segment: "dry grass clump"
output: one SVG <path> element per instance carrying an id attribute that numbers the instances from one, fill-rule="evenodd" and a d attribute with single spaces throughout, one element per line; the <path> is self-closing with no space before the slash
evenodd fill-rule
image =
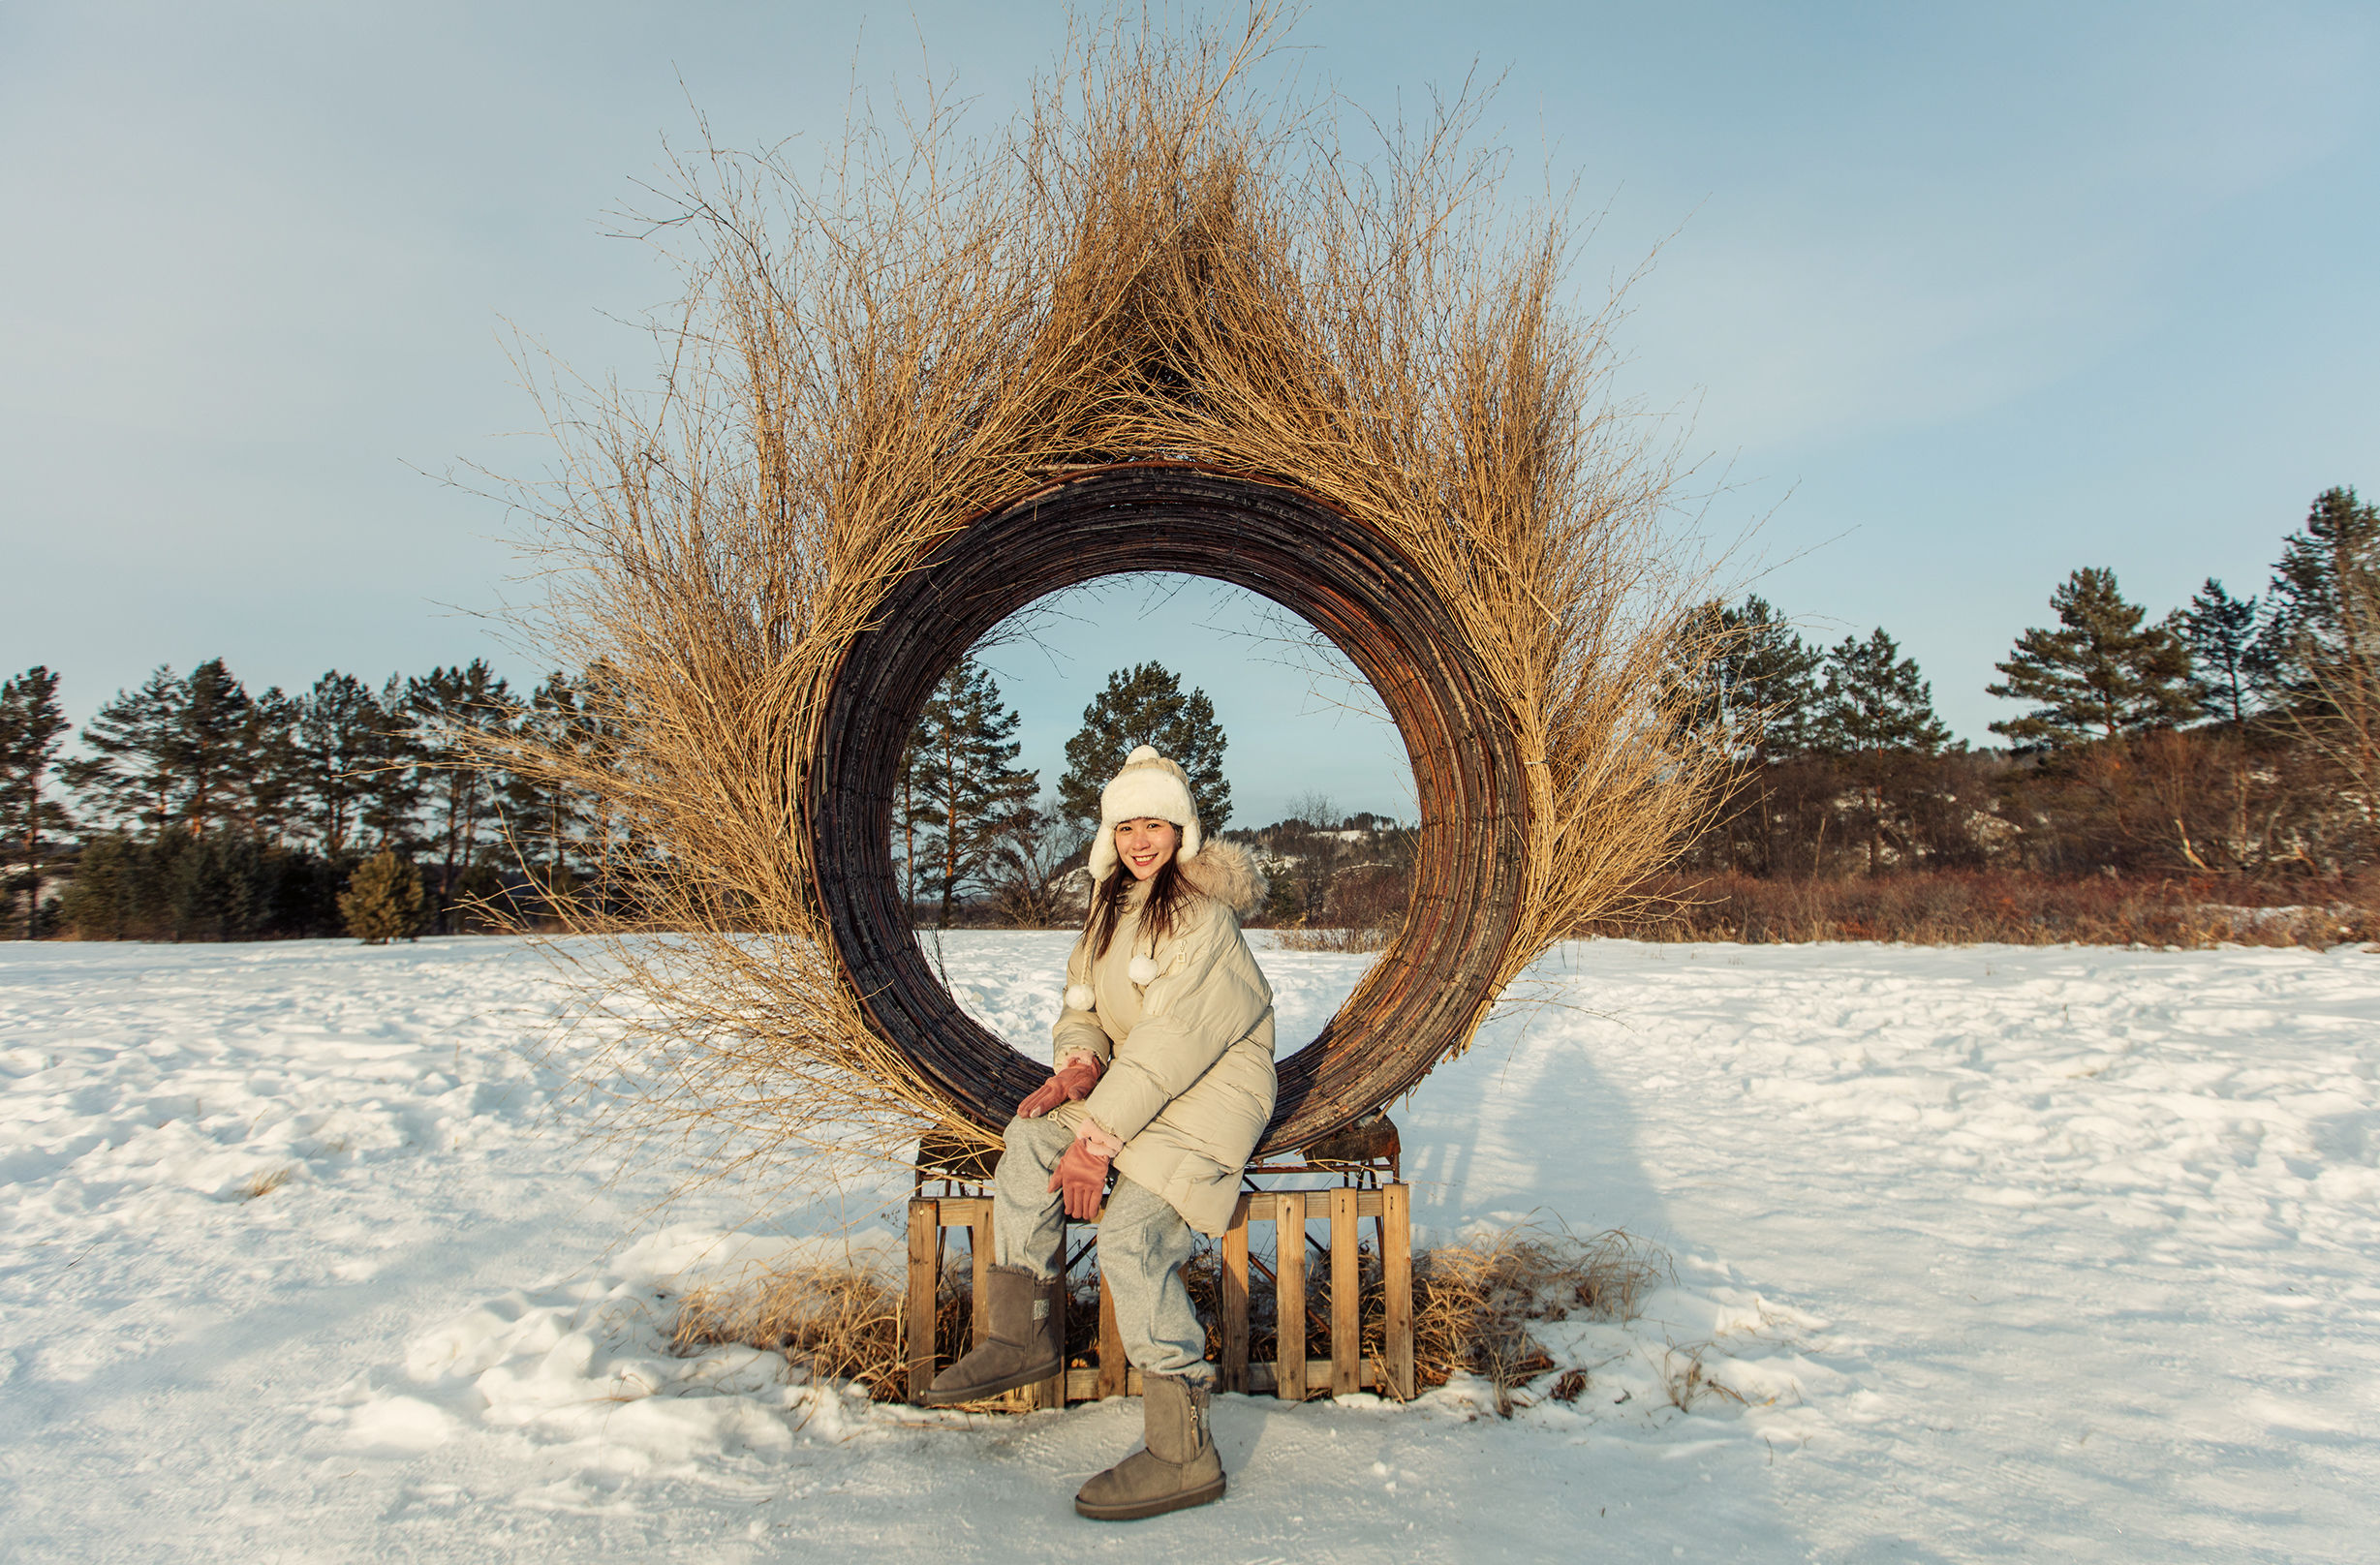
<path id="1" fill-rule="evenodd" d="M 1525 1225 L 1470 1244 L 1443 1246 L 1416 1255 L 1414 1293 L 1416 1381 L 1425 1386 L 1445 1384 L 1457 1371 L 1475 1375 L 1493 1386 L 1499 1414 L 1510 1416 L 1518 1387 L 1557 1367 L 1530 1334 L 1530 1324 L 1592 1312 L 1623 1322 L 1634 1317 L 1651 1292 L 1675 1279 L 1670 1259 L 1657 1245 L 1619 1229 L 1583 1237 Z M 1583 1378 L 1561 1399 L 1572 1400 L 1584 1387 Z M 1554 1388 L 1559 1397 L 1566 1379 Z"/>
<path id="2" fill-rule="evenodd" d="M 716 1345 L 738 1344 L 781 1354 L 817 1383 L 831 1380 L 864 1384 L 875 1400 L 900 1400 L 907 1395 L 904 1293 L 864 1269 L 802 1265 L 762 1271 L 734 1282 L 698 1286 L 683 1295 L 670 1330 L 670 1350 L 691 1357 Z M 937 1298 L 937 1335 L 939 1342 L 963 1341 L 970 1318 L 970 1300 L 946 1280 Z"/>
<path id="3" fill-rule="evenodd" d="M 1524 1384 L 1558 1367 L 1530 1335 L 1530 1324 L 1588 1313 L 1623 1321 L 1635 1317 L 1650 1292 L 1673 1279 L 1671 1262 L 1658 1245 L 1618 1229 L 1582 1238 L 1562 1231 L 1522 1225 L 1490 1239 L 1420 1251 L 1412 1258 L 1416 1389 L 1442 1386 L 1460 1372 L 1475 1376 L 1493 1387 L 1499 1413 L 1509 1417 Z M 1360 1355 L 1375 1367 L 1375 1384 L 1385 1387 L 1385 1306 L 1381 1262 L 1372 1244 L 1365 1243 L 1358 1259 Z M 1326 1251 L 1310 1241 L 1305 1341 L 1310 1358 L 1329 1358 L 1333 1352 L 1331 1282 Z M 1201 1318 L 1209 1322 L 1207 1355 L 1221 1358 L 1220 1268 L 1213 1250 L 1203 1247 L 1186 1270 L 1186 1281 Z M 1279 1337 L 1275 1292 L 1261 1276 L 1251 1289 L 1250 1358 L 1259 1364 L 1277 1356 Z M 1574 1399 L 1584 1379 L 1562 1400 Z"/>
<path id="4" fill-rule="evenodd" d="M 1706 1358 L 1713 1345 L 1707 1342 L 1684 1347 L 1673 1346 L 1665 1351 L 1662 1372 L 1663 1390 L 1670 1403 L 1682 1412 L 1691 1412 L 1697 1403 L 1715 1396 L 1747 1406 L 1745 1396 L 1713 1374 Z"/>
<path id="5" fill-rule="evenodd" d="M 780 1354 L 815 1382 L 839 1381 L 864 1385 L 875 1401 L 899 1401 L 907 1398 L 908 1339 L 904 1291 L 862 1268 L 808 1264 L 760 1270 L 731 1282 L 696 1286 L 680 1298 L 670 1328 L 670 1350 L 685 1357 L 729 1343 Z M 973 1343 L 974 1304 L 971 1267 L 963 1257 L 945 1267 L 937 1289 L 935 1336 L 939 1364 L 945 1366 L 967 1352 Z M 1095 1276 L 1075 1277 L 1066 1318 L 1066 1352 L 1068 1365 L 1087 1367 L 1097 1363 L 1097 1294 Z M 1204 1305 L 1212 1309 L 1212 1287 Z"/>
<path id="6" fill-rule="evenodd" d="M 2223 880 L 2128 879 L 2101 875 L 2062 878 L 2000 871 L 1923 871 L 1870 877 L 1766 879 L 1728 874 L 1656 883 L 1655 910 L 1591 920 L 1580 933 L 1658 941 L 1721 940 L 1761 943 L 1878 939 L 1922 944 L 1974 943 L 2139 945 L 2203 948 L 2218 944 L 2327 947 L 2340 942 L 2380 939 L 2380 909 L 2368 893 L 2346 887 L 2347 899 L 2249 905 L 2272 900 L 2261 891 Z"/>
<path id="7" fill-rule="evenodd" d="M 544 598 L 529 629 L 549 660 L 590 670 L 585 723 L 565 740 L 480 736 L 493 760 L 592 807 L 612 846 L 601 873 L 557 908 L 564 927 L 603 940 L 600 957 L 572 953 L 608 1053 L 581 1066 L 639 1151 L 675 1142 L 715 1176 L 745 1167 L 785 1174 L 811 1150 L 901 1157 L 923 1126 L 977 1136 L 924 1074 L 876 1035 L 827 938 L 800 813 L 820 713 L 841 658 L 905 570 L 956 529 L 1075 467 L 1159 458 L 1291 485 L 1379 528 L 1450 605 L 1528 767 L 1527 888 L 1499 984 L 1592 916 L 1624 903 L 1700 816 L 1718 756 L 1679 717 L 1685 598 L 1659 541 L 1673 470 L 1637 419 L 1607 402 L 1606 316 L 1573 318 L 1560 300 L 1573 240 L 1560 205 L 1513 220 L 1499 203 L 1499 155 L 1470 145 L 1479 103 L 1459 99 L 1413 132 L 1395 126 L 1368 157 L 1337 139 L 1335 104 L 1291 95 L 1278 13 L 1259 5 L 1242 34 L 1168 39 L 1124 24 L 1079 41 L 1005 136 L 965 140 L 949 108 L 931 101 L 891 130 L 866 119 L 816 175 L 777 152 L 687 154 L 640 220 L 683 270 L 685 294 L 654 326 L 659 367 L 640 390 L 531 364 L 555 455 L 549 474 L 501 485 L 523 517 Z"/>
<path id="8" fill-rule="evenodd" d="M 294 1165 L 255 1173 L 238 1187 L 243 1201 L 254 1201 L 280 1189 L 289 1181 L 294 1172 Z"/>

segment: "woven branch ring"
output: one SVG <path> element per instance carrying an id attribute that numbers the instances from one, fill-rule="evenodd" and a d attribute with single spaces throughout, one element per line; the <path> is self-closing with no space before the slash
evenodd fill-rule
<path id="1" fill-rule="evenodd" d="M 1522 901 L 1527 784 L 1509 721 L 1452 614 L 1415 566 L 1377 530 L 1287 487 L 1182 465 L 1133 465 L 1080 473 L 972 523 L 943 540 L 895 584 L 873 627 L 850 645 L 828 694 L 805 799 L 811 857 L 838 956 L 879 1034 L 937 1085 L 963 1117 L 993 1136 L 1047 1073 L 966 1015 L 929 968 L 898 894 L 891 854 L 892 807 L 902 749 L 936 683 L 1001 621 L 1046 595 L 1116 573 L 1179 572 L 1238 584 L 1299 615 L 1325 634 L 1374 686 L 1399 729 L 1415 775 L 1421 816 L 1410 902 L 1404 925 L 1387 951 L 1314 1042 L 1279 1063 L 1281 1094 L 1260 1152 L 1301 1147 L 1398 1096 L 1468 1037 L 1488 1004 Z"/>

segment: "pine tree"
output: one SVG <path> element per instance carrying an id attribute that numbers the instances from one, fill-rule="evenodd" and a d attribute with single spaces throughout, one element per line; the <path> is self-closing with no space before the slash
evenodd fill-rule
<path id="1" fill-rule="evenodd" d="M 184 684 L 170 666 L 160 665 L 136 691 L 118 691 L 81 730 L 82 745 L 93 753 L 66 763 L 60 775 L 80 797 L 86 813 L 136 834 L 161 832 L 174 818 L 180 786 L 179 752 L 175 738 Z"/>
<path id="2" fill-rule="evenodd" d="M 568 879 L 572 852 L 587 823 L 587 806 L 576 790 L 562 782 L 535 775 L 508 772 L 501 781 L 510 848 L 558 889 Z M 547 675 L 514 721 L 519 737 L 558 755 L 583 754 L 594 740 L 576 685 L 559 669 Z"/>
<path id="3" fill-rule="evenodd" d="M 219 657 L 198 665 L 184 682 L 170 740 L 178 787 L 178 819 L 195 837 L 251 813 L 251 787 L 261 763 L 262 733 L 255 702 Z"/>
<path id="4" fill-rule="evenodd" d="M 422 920 L 424 897 L 419 874 L 392 850 L 386 847 L 356 868 L 347 889 L 338 897 L 338 906 L 351 935 L 367 944 L 384 944 L 395 938 L 415 938 Z"/>
<path id="5" fill-rule="evenodd" d="M 460 878 L 478 859 L 481 835 L 497 827 L 500 780 L 492 776 L 466 739 L 470 730 L 500 730 L 512 722 L 516 712 L 507 682 L 495 676 L 484 660 L 452 668 L 440 667 L 408 683 L 406 708 L 416 721 L 423 789 L 431 810 L 431 841 L 438 853 L 434 905 L 443 933 L 454 933 L 449 910 L 457 897 Z"/>
<path id="6" fill-rule="evenodd" d="M 2066 747 L 2095 738 L 2114 738 L 2188 721 L 2196 707 L 2188 650 L 2174 630 L 2163 625 L 2143 626 L 2144 609 L 2122 599 L 2114 571 L 2087 567 L 2074 572 L 2054 593 L 2050 603 L 2059 620 L 2059 629 L 2029 629 L 2018 638 L 2011 660 L 1994 665 L 2008 679 L 1986 689 L 1994 696 L 2038 703 L 2030 714 L 1991 724 L 1993 730 L 2023 743 Z"/>
<path id="7" fill-rule="evenodd" d="M 1750 595 L 1740 606 L 1723 611 L 1718 625 L 1726 642 L 1714 669 L 1722 713 L 1731 732 L 1746 735 L 1761 759 L 1795 754 L 1808 748 L 1808 728 L 1817 692 L 1813 675 L 1825 658 L 1817 648 L 1808 647 L 1764 598 Z"/>
<path id="8" fill-rule="evenodd" d="M 386 717 L 368 684 L 335 669 L 326 672 L 294 702 L 288 742 L 282 755 L 294 811 L 304 819 L 308 833 L 326 856 L 336 859 L 347 853 L 366 783 L 360 773 Z"/>
<path id="9" fill-rule="evenodd" d="M 418 843 L 417 826 L 426 787 L 420 770 L 419 736 L 407 701 L 408 686 L 402 676 L 391 675 L 375 697 L 381 715 L 363 735 L 353 775 L 358 782 L 356 819 L 362 833 L 378 847 L 409 850 Z"/>
<path id="10" fill-rule="evenodd" d="M 1065 924 L 1073 894 L 1059 875 L 1064 862 L 1085 845 L 1086 832 L 1052 802 L 1045 806 L 1036 800 L 1032 808 L 1009 812 L 996 832 L 983 876 L 993 893 L 995 909 L 1004 922 L 1017 928 L 1055 928 Z"/>
<path id="11" fill-rule="evenodd" d="M 2252 595 L 2244 599 L 2230 597 L 2219 580 L 2210 577 L 2179 618 L 2179 629 L 2186 641 L 2199 683 L 2203 711 L 2213 720 L 2239 724 L 2244 721 L 2256 690 L 2266 676 L 2265 660 L 2257 641 L 2257 598 Z"/>
<path id="12" fill-rule="evenodd" d="M 1184 768 L 1204 834 L 1220 834 L 1230 815 L 1230 790 L 1221 769 L 1227 739 L 1215 721 L 1212 704 L 1201 689 L 1183 695 L 1178 677 L 1153 661 L 1111 673 L 1106 689 L 1084 711 L 1082 727 L 1066 747 L 1067 769 L 1058 784 L 1059 803 L 1069 818 L 1095 827 L 1099 817 L 1099 794 L 1134 747 L 1148 743 Z"/>
<path id="13" fill-rule="evenodd" d="M 141 848 L 122 831 L 107 831 L 84 840 L 77 855 L 76 874 L 59 899 L 58 920 L 81 938 L 119 939 L 128 938 L 142 911 Z"/>
<path id="14" fill-rule="evenodd" d="M 58 845 L 52 836 L 73 829 L 64 808 L 46 797 L 46 782 L 68 725 L 57 700 L 58 676 L 40 664 L 0 685 L 0 864 L 15 862 L 20 871 L 0 881 L 0 908 L 4 908 L 8 897 L 21 891 L 25 899 L 24 936 L 32 939 L 41 933 L 42 867 Z"/>
<path id="15" fill-rule="evenodd" d="M 1909 761 L 1936 754 L 1951 738 L 1932 707 L 1930 683 L 1924 680 L 1914 660 L 1901 657 L 1896 641 L 1879 626 L 1865 642 L 1848 636 L 1827 654 L 1824 681 L 1811 706 L 1806 740 L 1811 751 L 1840 757 L 1863 797 L 1869 873 L 1878 869 L 1888 817 L 1894 814 Z"/>
<path id="16" fill-rule="evenodd" d="M 276 690 L 262 702 L 252 697 L 220 659 L 211 659 L 181 679 L 162 666 L 137 691 L 119 691 L 83 729 L 83 745 L 94 753 L 62 767 L 62 774 L 94 813 L 137 832 L 159 833 L 175 826 L 195 836 L 231 826 L 261 834 L 275 827 L 279 813 L 275 779 L 276 725 L 287 726 L 290 706 Z"/>
<path id="17" fill-rule="evenodd" d="M 1848 636 L 1826 655 L 1824 681 L 1812 705 L 1807 731 L 1810 749 L 1840 756 L 1875 758 L 1894 753 L 1932 755 L 1949 742 L 1950 735 L 1932 708 L 1930 683 L 1924 680 L 1914 659 L 1901 658 L 1896 640 L 1879 626 L 1865 642 Z"/>
<path id="18" fill-rule="evenodd" d="M 2315 498 L 2303 530 L 2288 537 L 2266 597 L 2267 620 L 2258 639 L 2277 703 L 2295 712 L 2323 705 L 2322 684 L 2338 677 L 2343 660 L 2356 655 L 2351 632 L 2356 601 L 2369 598 L 2380 575 L 2380 506 L 2361 502 L 2353 487 L 2334 487 Z"/>
<path id="19" fill-rule="evenodd" d="M 172 939 L 249 939 L 271 929 L 277 866 L 256 835 L 228 828 L 202 832 L 171 832 L 154 845 L 152 853 L 165 861 L 164 900 Z"/>
<path id="20" fill-rule="evenodd" d="M 578 675 L 578 705 L 572 728 L 576 750 L 589 769 L 607 774 L 621 766 L 628 735 L 624 717 L 631 700 L 627 683 L 607 662 L 599 660 Z M 590 894 L 606 900 L 617 895 L 615 871 L 640 851 L 634 840 L 633 819 L 615 812 L 615 806 L 599 790 L 579 796 L 579 830 L 573 850 L 596 889 Z"/>
<path id="21" fill-rule="evenodd" d="M 2267 598 L 2269 616 L 2263 642 L 2273 665 L 2274 706 L 2284 728 L 2339 770 L 2346 783 L 2337 798 L 2359 816 L 2369 846 L 2380 844 L 2380 507 L 2361 502 L 2353 488 L 2334 488 L 2317 497 L 2303 530 L 2287 538 Z"/>
<path id="22" fill-rule="evenodd" d="M 252 711 L 253 750 L 250 774 L 245 782 L 242 823 L 259 842 L 278 847 L 298 838 L 310 820 L 296 747 L 301 705 L 274 686 L 256 697 Z"/>
<path id="23" fill-rule="evenodd" d="M 1776 794 L 1778 781 L 1775 764 L 1807 753 L 1817 687 L 1812 675 L 1824 659 L 1821 650 L 1807 645 L 1766 599 L 1753 595 L 1735 607 L 1705 604 L 1685 632 L 1685 673 L 1700 687 L 1689 718 L 1700 739 L 1747 763 L 1734 772 L 1727 794 L 1698 848 L 1730 865 L 1769 866 L 1775 862 Z"/>
<path id="24" fill-rule="evenodd" d="M 996 852 L 1001 838 L 1033 813 L 1038 774 L 1011 766 L 1022 747 L 1010 737 L 1021 720 L 1003 705 L 997 684 L 986 669 L 970 658 L 942 678 L 931 694 L 908 746 L 903 787 L 912 887 L 919 869 L 926 870 L 940 896 L 939 927 L 948 927 L 958 890 L 979 878 Z"/>

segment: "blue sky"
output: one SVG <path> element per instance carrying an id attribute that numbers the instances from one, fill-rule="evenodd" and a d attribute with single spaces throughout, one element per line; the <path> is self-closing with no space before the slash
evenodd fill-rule
<path id="1" fill-rule="evenodd" d="M 2371 284 L 2380 230 L 2380 15 L 2367 6 L 1421 6 L 1313 5 L 1294 35 L 1303 68 L 1382 116 L 1470 72 L 1503 77 L 1487 125 L 1516 150 L 1519 188 L 1573 184 L 1600 221 L 1573 279 L 1586 307 L 1657 250 L 1620 333 L 1621 384 L 1704 458 L 1705 528 L 1743 545 L 1738 572 L 1825 642 L 1882 624 L 1919 660 L 1954 730 L 1977 743 L 2005 709 L 1981 688 L 2067 570 L 2100 564 L 2159 613 L 2212 575 L 2252 591 L 2317 490 L 2340 482 L 2380 490 L 2380 300 Z M 588 372 L 638 374 L 650 351 L 625 322 L 669 293 L 666 271 L 606 221 L 702 108 L 726 141 L 832 140 L 852 83 L 878 93 L 928 67 L 997 119 L 1062 40 L 1063 11 L 1046 5 L 198 7 L 33 3 L 0 9 L 0 549 L 7 578 L 0 668 L 57 667 L 77 718 L 154 666 L 223 655 L 253 686 L 304 684 L 331 665 L 373 676 L 482 655 L 531 678 L 483 621 L 512 569 L 502 511 L 436 480 L 452 464 L 539 465 L 503 341 L 517 324 Z M 1225 720 L 1243 824 L 1317 786 L 1350 808 L 1400 809 L 1394 736 L 1313 717 L 1302 686 L 1246 643 L 1203 633 L 1246 614 L 1201 586 L 1148 613 L 1145 593 L 1111 592 L 1046 660 L 998 659 L 1027 720 L 1028 762 L 1047 768 L 1106 670 L 1167 644 Z"/>

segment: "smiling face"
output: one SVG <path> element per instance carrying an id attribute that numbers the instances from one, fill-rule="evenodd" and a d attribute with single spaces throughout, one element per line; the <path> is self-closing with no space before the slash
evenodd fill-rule
<path id="1" fill-rule="evenodd" d="M 1118 822 L 1114 829 L 1114 841 L 1119 858 L 1130 871 L 1136 880 L 1146 881 L 1174 855 L 1181 839 L 1181 830 L 1169 821 L 1155 817 L 1138 817 Z"/>

